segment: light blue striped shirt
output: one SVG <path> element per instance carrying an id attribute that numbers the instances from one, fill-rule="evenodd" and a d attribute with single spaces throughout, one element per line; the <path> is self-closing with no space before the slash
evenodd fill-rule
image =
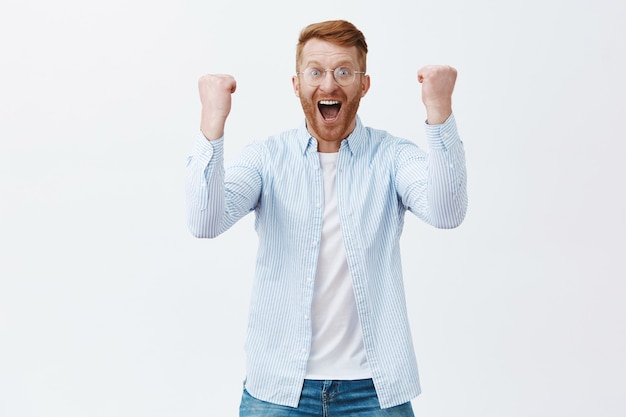
<path id="1" fill-rule="evenodd" d="M 321 233 L 324 197 L 322 173 L 315 139 L 310 136 L 304 122 L 300 127 L 250 144 L 224 168 L 223 138 L 209 142 L 200 133 L 187 162 L 187 201 L 189 230 L 197 237 L 210 238 L 218 236 L 251 211 L 256 212 L 255 227 L 259 240 L 258 252 L 249 313 L 246 345 L 247 365 L 246 388 L 251 395 L 264 401 L 296 407 L 301 393 L 311 342 L 310 314 Z M 337 165 L 337 193 L 340 222 L 363 335 L 366 354 L 381 407 L 386 408 L 409 401 L 420 393 L 419 377 L 406 310 L 399 245 L 406 209 L 429 224 L 439 228 L 454 228 L 463 221 L 467 205 L 465 155 L 453 115 L 442 125 L 425 125 L 429 153 L 424 152 L 414 142 L 395 137 L 384 131 L 364 127 L 358 117 L 355 129 L 341 144 Z"/>

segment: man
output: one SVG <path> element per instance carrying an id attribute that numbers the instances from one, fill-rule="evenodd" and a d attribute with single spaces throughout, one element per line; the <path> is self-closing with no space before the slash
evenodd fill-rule
<path id="1" fill-rule="evenodd" d="M 420 386 L 406 310 L 401 269 L 399 242 L 406 209 L 437 228 L 454 228 L 463 221 L 467 205 L 464 150 L 452 114 L 451 99 L 457 72 L 449 66 L 426 66 L 417 72 L 427 116 L 425 127 L 430 153 L 424 152 L 412 142 L 363 126 L 357 114 L 359 103 L 370 87 L 370 78 L 366 73 L 367 44 L 362 33 L 349 22 L 339 20 L 312 24 L 302 30 L 296 52 L 296 73 L 292 79 L 294 91 L 300 100 L 306 121 L 298 128 L 249 144 L 226 169 L 223 164 L 224 128 L 237 82 L 230 75 L 205 75 L 198 80 L 201 103 L 201 131 L 187 165 L 187 196 L 189 229 L 197 237 L 216 237 L 252 210 L 255 214 L 259 246 L 250 309 L 246 346 L 247 374 L 239 416 L 413 416 L 410 400 L 419 394 Z"/>

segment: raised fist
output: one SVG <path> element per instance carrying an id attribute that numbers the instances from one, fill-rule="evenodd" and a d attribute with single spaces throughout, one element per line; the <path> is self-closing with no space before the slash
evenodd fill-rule
<path id="1" fill-rule="evenodd" d="M 420 69 L 417 74 L 418 80 L 422 85 L 422 100 L 426 108 L 427 114 L 427 120 L 429 124 L 438 124 L 442 123 L 449 117 L 452 112 L 452 95 L 457 75 L 457 71 L 453 67 L 445 65 L 429 65 Z"/>
<path id="2" fill-rule="evenodd" d="M 236 91 L 236 81 L 231 75 L 219 74 L 208 74 L 201 77 L 198 82 L 199 93 L 202 106 L 201 121 L 201 131 L 208 140 L 213 140 L 218 139 L 223 136 L 225 123 L 231 108 L 231 95 Z"/>

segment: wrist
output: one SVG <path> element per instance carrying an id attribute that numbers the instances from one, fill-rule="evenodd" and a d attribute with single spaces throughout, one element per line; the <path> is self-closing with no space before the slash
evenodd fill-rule
<path id="1" fill-rule="evenodd" d="M 219 139 L 224 135 L 224 131 L 225 121 L 210 121 L 203 118 L 200 125 L 200 129 L 205 138 L 210 141 Z"/>
<path id="2" fill-rule="evenodd" d="M 427 120 L 427 124 L 443 124 L 449 117 L 452 113 L 452 109 L 451 104 L 446 104 L 442 105 L 434 105 L 426 106 Z"/>

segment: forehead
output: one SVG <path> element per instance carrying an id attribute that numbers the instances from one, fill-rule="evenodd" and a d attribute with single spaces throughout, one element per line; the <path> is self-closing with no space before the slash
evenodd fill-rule
<path id="1" fill-rule="evenodd" d="M 358 60 L 358 52 L 356 46 L 351 46 L 349 47 L 337 45 L 329 42 L 314 38 L 308 41 L 304 46 L 302 50 L 301 60 L 301 64 L 306 65 L 310 63 L 317 63 L 330 65 L 340 63 L 346 63 L 357 64 Z"/>

